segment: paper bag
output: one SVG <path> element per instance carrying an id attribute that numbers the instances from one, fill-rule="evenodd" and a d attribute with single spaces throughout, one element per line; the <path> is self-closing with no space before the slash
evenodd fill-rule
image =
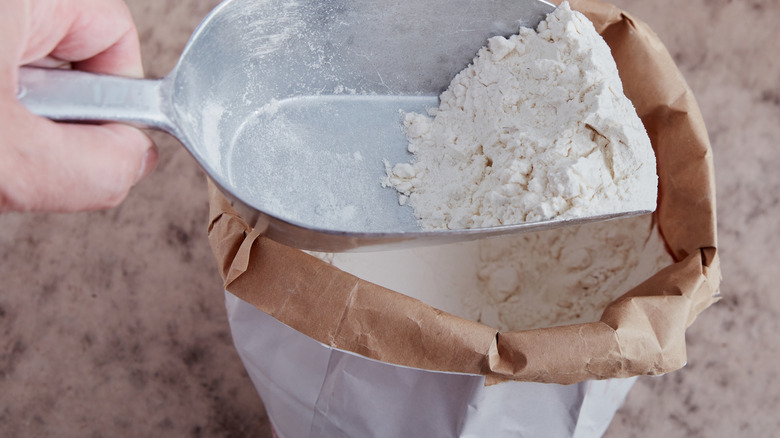
<path id="1" fill-rule="evenodd" d="M 611 5 L 593 0 L 571 1 L 572 7 L 589 17 L 612 49 L 625 89 L 647 129 L 657 157 L 659 180 L 658 208 L 653 217 L 675 262 L 610 304 L 598 322 L 507 333 L 442 312 L 419 301 L 357 278 L 305 253 L 273 242 L 246 225 L 212 183 L 209 236 L 227 291 L 288 326 L 326 346 L 385 363 L 426 370 L 484 376 L 489 384 L 509 380 L 546 383 L 572 384 L 588 380 L 663 374 L 686 364 L 685 331 L 697 315 L 716 300 L 720 278 L 716 233 L 715 190 L 711 149 L 702 117 L 691 91 L 661 42 L 647 25 Z"/>
<path id="2" fill-rule="evenodd" d="M 372 360 L 323 345 L 280 322 L 227 292 L 226 305 L 234 342 L 249 375 L 262 398 L 275 435 L 280 438 L 325 437 L 341 438 L 396 437 L 456 438 L 501 437 L 594 438 L 602 436 L 637 378 L 596 380 L 569 385 L 511 381 L 485 386 L 485 377 L 429 371 L 397 366 Z"/>

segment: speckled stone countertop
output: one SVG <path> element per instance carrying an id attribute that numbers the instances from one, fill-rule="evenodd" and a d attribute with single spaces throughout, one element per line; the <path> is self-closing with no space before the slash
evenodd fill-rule
<path id="1" fill-rule="evenodd" d="M 110 211 L 67 215 L 0 215 L 0 436 L 244 436 L 271 437 L 263 407 L 232 346 L 218 274 L 206 239 L 207 203 L 204 175 L 176 140 L 161 134 L 153 134 L 161 150 L 160 168 L 134 190 L 124 204 Z M 650 24 L 669 48 L 699 101 L 713 144 L 717 187 L 723 300 L 703 313 L 688 331 L 688 366 L 667 376 L 640 378 L 608 431 L 607 437 L 699 437 L 774 436 L 780 428 L 778 370 L 780 359 L 780 294 L 776 293 L 780 272 L 776 267 L 780 250 L 780 39 L 780 3 L 772 0 L 724 0 L 658 1 L 616 0 L 617 5 Z M 192 31 L 217 0 L 127 0 L 139 27 L 147 76 L 160 77 L 172 68 Z"/>

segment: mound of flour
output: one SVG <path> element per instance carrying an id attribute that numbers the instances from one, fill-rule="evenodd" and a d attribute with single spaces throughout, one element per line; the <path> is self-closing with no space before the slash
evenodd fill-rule
<path id="1" fill-rule="evenodd" d="M 568 227 L 540 232 L 440 246 L 368 253 L 314 253 L 339 268 L 364 279 L 420 300 L 443 311 L 505 331 L 514 331 L 598 321 L 607 305 L 626 292 L 673 262 L 651 217 L 646 216 Z"/>
<path id="2" fill-rule="evenodd" d="M 406 113 L 404 122 L 413 163 L 387 164 L 387 177 L 383 184 L 398 189 L 400 204 L 410 202 L 424 229 L 456 229 L 502 225 L 553 218 L 568 218 L 635 210 L 655 210 L 657 186 L 655 160 L 648 136 L 630 101 L 625 97 L 617 69 L 609 48 L 588 19 L 564 2 L 533 30 L 525 29 L 507 39 L 499 36 L 490 39 L 468 68 L 458 74 L 440 98 L 440 106 L 429 115 Z"/>

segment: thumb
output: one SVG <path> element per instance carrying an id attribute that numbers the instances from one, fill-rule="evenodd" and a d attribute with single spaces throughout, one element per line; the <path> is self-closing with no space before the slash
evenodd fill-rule
<path id="1" fill-rule="evenodd" d="M 118 205 L 126 196 L 132 186 L 155 167 L 157 160 L 157 150 L 151 139 L 138 129 L 120 124 L 88 125 L 55 123 L 31 114 L 21 113 L 10 140 L 10 152 L 5 155 L 11 165 L 1 170 L 0 179 L 0 210 L 41 211 L 66 212 L 107 208 Z"/>

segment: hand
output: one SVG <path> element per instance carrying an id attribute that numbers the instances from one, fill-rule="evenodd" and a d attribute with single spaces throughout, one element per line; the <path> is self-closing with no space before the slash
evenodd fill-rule
<path id="1" fill-rule="evenodd" d="M 108 208 L 120 203 L 134 184 L 153 169 L 157 161 L 157 150 L 152 141 L 138 129 L 115 123 L 95 125 L 56 123 L 32 114 L 17 101 L 18 67 L 25 65 L 52 67 L 68 66 L 80 70 L 132 77 L 143 77 L 137 32 L 127 7 L 121 0 L 4 0 L 0 17 L 0 211 L 51 211 L 62 212 Z"/>

